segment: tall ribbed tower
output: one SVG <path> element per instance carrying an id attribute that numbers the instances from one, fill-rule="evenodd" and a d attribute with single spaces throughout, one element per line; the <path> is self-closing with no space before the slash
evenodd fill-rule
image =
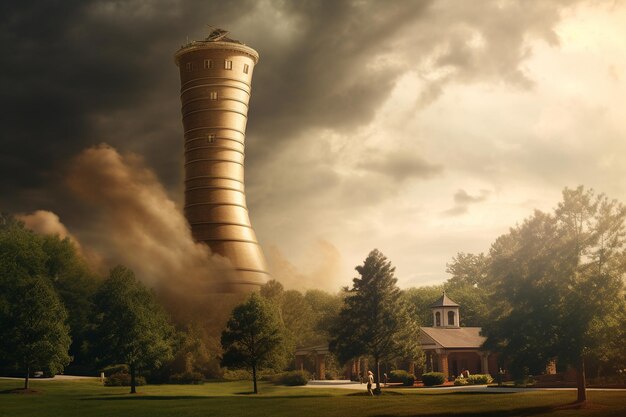
<path id="1" fill-rule="evenodd" d="M 185 215 L 190 225 L 194 239 L 207 243 L 212 251 L 228 258 L 236 269 L 236 279 L 211 283 L 217 292 L 244 292 L 258 289 L 268 278 L 266 263 L 249 218 L 244 187 L 244 153 L 245 133 L 253 70 L 259 56 L 255 50 L 226 36 L 227 32 L 217 28 L 204 41 L 194 41 L 182 47 L 174 57 L 180 71 L 182 115 L 184 131 L 185 167 Z"/>

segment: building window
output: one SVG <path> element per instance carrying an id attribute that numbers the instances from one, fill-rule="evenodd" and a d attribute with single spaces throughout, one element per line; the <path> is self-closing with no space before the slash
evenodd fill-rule
<path id="1" fill-rule="evenodd" d="M 191 71 L 193 68 L 193 64 L 192 62 L 188 62 L 187 64 L 186 62 L 186 69 L 187 71 Z"/>
<path id="2" fill-rule="evenodd" d="M 225 69 L 230 70 L 232 70 L 232 61 L 230 60 L 225 60 Z"/>
<path id="3" fill-rule="evenodd" d="M 453 311 L 449 311 L 448 314 L 448 325 L 454 326 L 455 324 L 455 314 Z"/>
<path id="4" fill-rule="evenodd" d="M 248 74 L 249 70 L 249 66 L 248 64 L 244 64 L 243 72 L 246 74 Z"/>
<path id="5" fill-rule="evenodd" d="M 205 59 L 204 62 L 204 68 L 207 69 L 212 69 L 213 67 L 213 61 L 209 59 Z"/>
<path id="6" fill-rule="evenodd" d="M 435 315 L 435 326 L 437 327 L 441 326 L 441 316 L 440 312 L 436 312 Z"/>
<path id="7" fill-rule="evenodd" d="M 207 134 L 206 137 L 206 142 L 210 144 L 214 143 L 216 138 L 216 135 L 214 134 Z"/>
<path id="8" fill-rule="evenodd" d="M 210 94 L 210 100 L 217 100 L 218 98 L 218 93 L 215 91 L 211 91 Z"/>

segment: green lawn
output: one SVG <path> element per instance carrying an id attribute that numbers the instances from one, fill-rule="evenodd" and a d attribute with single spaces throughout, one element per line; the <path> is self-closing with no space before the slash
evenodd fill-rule
<path id="1" fill-rule="evenodd" d="M 583 410 L 564 409 L 558 410 L 554 408 L 573 402 L 576 392 L 532 392 L 495 394 L 465 394 L 433 389 L 403 389 L 385 391 L 387 395 L 376 397 L 355 395 L 354 391 L 338 389 L 311 389 L 299 387 L 278 387 L 264 383 L 260 384 L 261 395 L 250 395 L 251 382 L 222 382 L 193 386 L 159 385 L 139 387 L 139 395 L 129 395 L 126 387 L 103 387 L 96 381 L 88 380 L 66 381 L 32 381 L 31 388 L 40 392 L 28 395 L 7 393 L 12 389 L 21 387 L 21 380 L 0 380 L 0 417 L 41 416 L 51 417 L 126 416 L 130 417 L 193 416 L 203 417 L 212 416 L 310 416 L 337 417 L 356 416 L 486 416 L 498 417 L 527 416 L 626 416 L 626 392 L 588 392 L 593 407 Z"/>

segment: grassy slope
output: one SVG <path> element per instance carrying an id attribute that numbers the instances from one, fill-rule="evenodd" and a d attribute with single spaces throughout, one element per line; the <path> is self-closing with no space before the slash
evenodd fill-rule
<path id="1" fill-rule="evenodd" d="M 276 387 L 264 383 L 260 385 L 261 395 L 248 395 L 252 383 L 245 382 L 209 383 L 198 386 L 177 386 L 171 385 L 139 387 L 139 395 L 127 395 L 128 387 L 103 387 L 95 381 L 33 381 L 31 388 L 41 392 L 37 394 L 25 395 L 5 393 L 10 389 L 20 387 L 20 381 L 0 380 L 0 417 L 109 416 L 155 417 L 168 416 L 256 416 L 342 416 L 433 416 L 456 415 L 504 417 L 521 416 L 615 416 L 626 415 L 626 392 L 589 392 L 594 407 L 587 410 L 553 410 L 554 406 L 566 404 L 574 400 L 575 392 L 537 392 L 494 394 L 464 394 L 433 390 L 398 390 L 399 395 L 386 395 L 377 398 L 355 395 L 353 391 L 343 390 Z"/>

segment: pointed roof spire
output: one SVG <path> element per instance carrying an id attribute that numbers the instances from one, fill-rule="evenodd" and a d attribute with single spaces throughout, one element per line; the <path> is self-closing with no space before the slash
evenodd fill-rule
<path id="1" fill-rule="evenodd" d="M 430 306 L 431 308 L 444 307 L 460 307 L 460 305 L 455 302 L 448 297 L 444 291 L 441 297 L 435 302 Z"/>

